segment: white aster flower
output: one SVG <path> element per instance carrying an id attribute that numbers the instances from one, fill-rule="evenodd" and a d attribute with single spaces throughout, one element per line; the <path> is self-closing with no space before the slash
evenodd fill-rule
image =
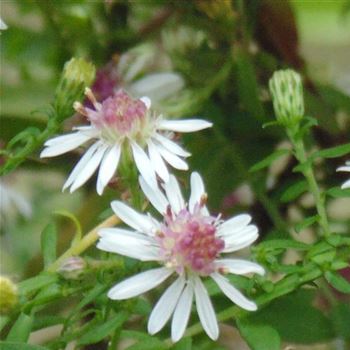
<path id="1" fill-rule="evenodd" d="M 98 103 L 88 88 L 86 94 L 93 104 L 95 110 L 83 106 L 79 103 L 75 103 L 75 109 L 86 117 L 90 122 L 89 126 L 76 127 L 73 133 L 49 139 L 45 144 L 46 148 L 41 153 L 40 157 L 53 157 L 70 151 L 89 141 L 94 141 L 75 167 L 64 185 L 63 189 L 70 187 L 70 193 L 84 184 L 93 174 L 98 167 L 97 192 L 101 195 L 117 169 L 122 151 L 126 151 L 130 148 L 137 168 L 146 181 L 152 186 L 156 186 L 156 173 L 165 183 L 169 178 L 169 173 L 165 161 L 176 169 L 187 170 L 189 165 L 180 157 L 187 157 L 191 155 L 169 138 L 169 132 L 191 132 L 200 130 L 213 126 L 210 122 L 198 119 L 178 120 L 166 120 L 150 109 L 151 103 L 150 98 L 133 99 L 125 92 L 121 90 L 106 99 L 102 103 Z"/>
<path id="2" fill-rule="evenodd" d="M 337 170 L 337 171 L 341 171 L 350 172 L 350 161 L 347 161 L 345 166 L 338 167 Z M 343 189 L 350 188 L 350 179 L 346 181 L 341 187 Z"/>
<path id="3" fill-rule="evenodd" d="M 164 184 L 164 191 L 152 188 L 140 177 L 140 185 L 153 206 L 164 216 L 160 222 L 151 216 L 138 213 L 125 204 L 119 201 L 112 202 L 111 206 L 117 216 L 134 230 L 107 228 L 99 230 L 100 239 L 96 247 L 102 250 L 119 254 L 144 261 L 157 261 L 162 267 L 142 272 L 119 283 L 109 290 L 108 297 L 114 300 L 122 300 L 134 297 L 155 288 L 172 275 L 177 275 L 176 280 L 170 285 L 154 307 L 148 322 L 148 330 L 151 335 L 161 330 L 172 316 L 171 333 L 172 340 L 176 343 L 183 335 L 190 317 L 192 301 L 195 300 L 199 318 L 205 331 L 211 339 L 216 340 L 220 334 L 215 312 L 201 277 L 211 277 L 229 299 L 242 308 L 252 311 L 256 310 L 257 306 L 232 285 L 224 275 L 230 273 L 241 275 L 251 273 L 264 274 L 264 269 L 258 264 L 240 259 L 230 258 L 221 258 L 221 253 L 231 253 L 246 247 L 258 238 L 258 228 L 252 224 L 250 215 L 242 214 L 225 221 L 210 215 L 205 205 L 207 199 L 202 179 L 198 173 L 191 173 L 191 192 L 188 204 L 184 201 L 176 178 L 172 174 L 168 182 Z"/>

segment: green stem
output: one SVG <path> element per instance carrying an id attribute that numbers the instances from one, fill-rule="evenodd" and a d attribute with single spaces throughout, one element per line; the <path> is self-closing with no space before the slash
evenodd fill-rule
<path id="1" fill-rule="evenodd" d="M 314 198 L 316 204 L 316 208 L 319 216 L 319 223 L 323 231 L 324 236 L 328 237 L 330 234 L 330 230 L 326 211 L 325 204 L 325 197 L 322 193 L 317 183 L 311 163 L 308 162 L 304 143 L 301 137 L 298 136 L 296 131 L 291 130 L 287 130 L 287 133 L 294 146 L 295 151 L 295 155 L 299 163 L 303 165 L 302 172 L 307 181 L 310 191 Z"/>
<path id="2" fill-rule="evenodd" d="M 107 227 L 111 227 L 119 223 L 121 221 L 114 215 L 112 215 L 85 235 L 82 239 L 72 246 L 47 268 L 47 272 L 55 272 L 66 259 L 73 256 L 77 256 L 86 250 L 96 242 L 99 237 L 98 234 L 99 229 Z"/>

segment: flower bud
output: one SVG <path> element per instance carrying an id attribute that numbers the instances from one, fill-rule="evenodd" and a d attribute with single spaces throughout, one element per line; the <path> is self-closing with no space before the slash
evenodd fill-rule
<path id="1" fill-rule="evenodd" d="M 18 302 L 18 292 L 17 287 L 10 279 L 6 277 L 0 276 L 0 314 L 5 314 L 9 313 L 12 309 Z"/>
<path id="2" fill-rule="evenodd" d="M 84 93 L 84 89 L 92 84 L 95 78 L 95 69 L 94 65 L 81 58 L 73 58 L 65 64 L 59 84 L 56 90 L 56 96 L 55 107 L 59 115 L 59 119 L 62 120 L 70 116 L 72 112 L 72 106 L 74 102 L 81 99 Z"/>
<path id="3" fill-rule="evenodd" d="M 69 279 L 74 280 L 79 279 L 85 270 L 86 264 L 85 260 L 80 257 L 70 257 L 64 261 L 58 270 L 58 271 L 65 279 Z"/>
<path id="4" fill-rule="evenodd" d="M 300 122 L 304 115 L 303 87 L 300 75 L 291 69 L 283 70 L 275 72 L 269 82 L 269 86 L 272 97 L 275 112 L 277 120 L 287 127 L 294 126 Z"/>

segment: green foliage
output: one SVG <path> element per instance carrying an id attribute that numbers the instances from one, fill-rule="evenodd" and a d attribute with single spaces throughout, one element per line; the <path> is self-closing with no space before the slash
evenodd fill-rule
<path id="1" fill-rule="evenodd" d="M 259 170 L 263 169 L 270 166 L 273 162 L 282 156 L 287 154 L 290 153 L 290 150 L 286 149 L 279 149 L 274 152 L 250 168 L 251 173 L 252 172 L 255 172 Z"/>
<path id="2" fill-rule="evenodd" d="M 341 292 L 344 293 L 350 294 L 350 283 L 344 278 L 338 274 L 331 271 L 326 271 L 325 273 L 325 277 L 330 284 L 336 289 Z"/>
<path id="3" fill-rule="evenodd" d="M 308 185 L 306 181 L 305 180 L 301 180 L 288 187 L 287 190 L 282 193 L 281 198 L 280 198 L 282 202 L 289 202 L 296 199 L 308 189 Z"/>
<path id="4" fill-rule="evenodd" d="M 10 342 L 21 342 L 19 341 L 25 342 L 28 340 L 32 327 L 33 321 L 33 317 L 32 315 L 28 315 L 24 313 L 21 313 L 8 334 L 6 340 Z"/>
<path id="5" fill-rule="evenodd" d="M 41 247 L 43 258 L 44 263 L 44 267 L 47 268 L 50 264 L 54 262 L 56 258 L 57 233 L 57 231 L 56 227 L 53 223 L 49 223 L 44 229 L 41 236 Z"/>
<path id="6" fill-rule="evenodd" d="M 276 330 L 283 340 L 299 344 L 310 344 L 329 340 L 333 338 L 334 334 L 331 321 L 320 311 L 311 305 L 316 293 L 312 290 L 307 290 L 303 289 L 289 295 L 284 296 L 273 302 L 267 307 L 252 314 L 247 318 L 251 322 L 269 326 Z"/>
<path id="7" fill-rule="evenodd" d="M 4 341 L 0 341 L 0 349 L 3 350 L 48 350 L 48 348 L 36 345 L 33 345 L 15 341 L 14 342 Z"/>
<path id="8" fill-rule="evenodd" d="M 244 319 L 237 319 L 237 325 L 239 330 L 242 336 L 246 341 L 252 350 L 279 350 L 281 347 L 281 342 L 280 337 L 277 331 L 273 327 L 263 324 L 253 323 L 248 320 Z"/>

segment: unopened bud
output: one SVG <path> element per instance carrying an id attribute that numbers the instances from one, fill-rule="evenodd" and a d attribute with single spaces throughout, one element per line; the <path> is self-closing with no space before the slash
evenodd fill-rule
<path id="1" fill-rule="evenodd" d="M 73 103 L 80 100 L 84 93 L 84 89 L 92 84 L 95 78 L 95 68 L 93 64 L 81 58 L 73 58 L 65 64 L 59 85 L 56 90 L 56 97 L 55 106 L 61 120 L 71 116 Z"/>
<path id="2" fill-rule="evenodd" d="M 18 291 L 17 287 L 10 279 L 6 277 L 0 276 L 0 314 L 5 314 L 9 313 L 18 302 Z"/>
<path id="3" fill-rule="evenodd" d="M 82 275 L 86 267 L 86 263 L 85 260 L 80 257 L 70 257 L 64 261 L 58 270 L 59 273 L 66 279 L 70 279 L 74 280 L 79 279 Z"/>
<path id="4" fill-rule="evenodd" d="M 290 69 L 286 70 L 282 70 L 275 72 L 269 82 L 269 86 L 272 97 L 276 117 L 284 126 L 289 127 L 296 126 L 304 116 L 304 110 L 303 87 L 301 77 L 298 73 Z"/>

